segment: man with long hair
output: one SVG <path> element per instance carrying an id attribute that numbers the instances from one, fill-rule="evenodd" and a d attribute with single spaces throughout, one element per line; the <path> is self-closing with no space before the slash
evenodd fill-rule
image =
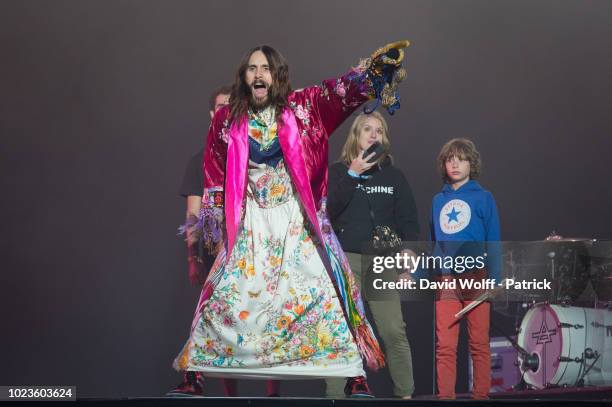
<path id="1" fill-rule="evenodd" d="M 200 236 L 217 255 L 203 288 L 195 314 L 189 339 L 174 363 L 176 369 L 201 376 L 287 379 L 337 377 L 349 378 L 345 391 L 349 396 L 370 396 L 361 357 L 374 369 L 384 365 L 384 358 L 365 316 L 358 286 L 327 218 L 326 212 L 328 137 L 355 109 L 372 97 L 389 102 L 381 94 L 391 95 L 404 75 L 400 65 L 405 41 L 381 49 L 344 76 L 298 91 L 291 91 L 287 63 L 281 54 L 270 46 L 258 46 L 249 51 L 238 68 L 229 103 L 215 114 L 208 135 L 204 161 L 204 187 L 202 209 L 197 220 L 186 225 L 190 237 Z"/>

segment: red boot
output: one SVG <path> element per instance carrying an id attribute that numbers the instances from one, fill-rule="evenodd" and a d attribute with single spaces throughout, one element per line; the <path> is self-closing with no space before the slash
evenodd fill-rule
<path id="1" fill-rule="evenodd" d="M 360 397 L 367 398 L 372 398 L 374 397 L 370 390 L 365 377 L 363 376 L 354 377 L 348 378 L 344 390 L 346 397 L 356 398 Z"/>
<path id="2" fill-rule="evenodd" d="M 186 371 L 183 376 L 183 382 L 179 384 L 176 388 L 168 392 L 165 396 L 174 397 L 186 397 L 203 396 L 203 390 L 204 380 L 203 376 L 200 372 Z"/>

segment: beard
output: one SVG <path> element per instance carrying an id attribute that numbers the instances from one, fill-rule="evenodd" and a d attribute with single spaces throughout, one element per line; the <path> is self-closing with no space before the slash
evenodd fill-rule
<path id="1" fill-rule="evenodd" d="M 252 109 L 257 111 L 262 110 L 266 108 L 271 105 L 272 105 L 272 101 L 269 95 L 268 95 L 264 98 L 257 98 L 255 97 L 251 94 L 249 98 L 249 105 Z"/>
<path id="2" fill-rule="evenodd" d="M 262 110 L 272 105 L 274 101 L 273 93 L 275 93 L 272 86 L 266 86 L 267 91 L 265 97 L 261 98 L 255 96 L 252 88 L 248 89 L 250 90 L 249 101 L 249 105 L 252 109 L 257 111 Z"/>

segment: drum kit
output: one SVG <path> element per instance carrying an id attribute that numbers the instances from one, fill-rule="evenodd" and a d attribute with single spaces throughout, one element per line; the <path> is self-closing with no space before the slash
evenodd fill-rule
<path id="1" fill-rule="evenodd" d="M 612 242 L 600 242 L 592 239 L 562 238 L 554 233 L 543 241 L 522 243 L 508 251 L 506 265 L 510 271 L 506 275 L 519 280 L 542 276 L 550 281 L 552 289 L 547 291 L 546 298 L 532 297 L 527 293 L 519 300 L 526 311 L 519 326 L 516 341 L 507 336 L 518 351 L 518 365 L 522 378 L 519 388 L 542 389 L 559 387 L 612 386 Z"/>

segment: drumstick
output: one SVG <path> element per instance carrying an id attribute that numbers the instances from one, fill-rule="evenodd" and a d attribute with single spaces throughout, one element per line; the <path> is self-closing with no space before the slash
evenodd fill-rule
<path id="1" fill-rule="evenodd" d="M 455 319 L 460 319 L 466 314 L 472 310 L 492 296 L 496 290 L 487 291 L 479 295 L 475 300 L 465 307 L 455 315 Z M 502 287 L 506 279 L 504 279 L 501 283 Z"/>
<path id="2" fill-rule="evenodd" d="M 477 297 L 476 299 L 467 306 L 465 307 L 455 315 L 456 320 L 461 318 L 470 311 L 488 299 L 490 295 L 490 292 L 485 292 Z"/>

